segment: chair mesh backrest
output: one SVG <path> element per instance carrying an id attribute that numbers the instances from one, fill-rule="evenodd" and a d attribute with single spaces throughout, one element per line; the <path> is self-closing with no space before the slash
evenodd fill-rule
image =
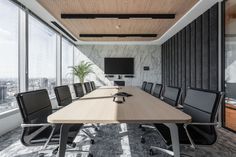
<path id="1" fill-rule="evenodd" d="M 183 106 L 184 106 L 183 111 L 192 117 L 192 122 L 203 123 L 211 123 L 215 122 L 216 115 L 220 100 L 221 95 L 220 92 L 211 91 L 207 90 L 195 89 L 188 89 L 185 100 Z M 200 133 L 204 135 L 207 134 L 206 138 L 208 138 L 208 140 L 213 141 L 210 143 L 213 143 L 216 139 L 216 137 L 215 126 L 205 125 L 203 126 L 193 126 L 192 128 Z"/>
<path id="2" fill-rule="evenodd" d="M 72 104 L 72 97 L 70 91 L 69 86 L 65 85 L 63 86 L 59 86 L 54 88 L 54 90 L 57 100 L 59 106 L 65 106 L 70 104 L 71 102 Z"/>
<path id="3" fill-rule="evenodd" d="M 92 91 L 96 89 L 94 81 L 91 81 L 90 83 L 92 90 Z"/>
<path id="4" fill-rule="evenodd" d="M 90 83 L 89 82 L 85 82 L 84 84 L 86 92 L 86 93 L 90 93 L 92 90 L 90 86 Z"/>
<path id="5" fill-rule="evenodd" d="M 217 109 L 219 104 L 220 93 L 218 92 L 206 90 L 196 89 L 188 89 L 185 99 L 184 104 L 184 109 L 183 111 L 188 114 L 191 115 L 193 123 L 194 122 L 206 122 L 204 123 L 214 122 L 216 114 Z"/>
<path id="6" fill-rule="evenodd" d="M 146 90 L 145 89 L 147 82 L 145 80 L 142 85 L 142 90 Z"/>
<path id="7" fill-rule="evenodd" d="M 76 97 L 80 97 L 79 98 L 84 96 L 84 93 L 83 88 L 81 83 L 77 83 L 73 84 L 76 96 Z"/>
<path id="8" fill-rule="evenodd" d="M 156 98 L 160 98 L 161 97 L 162 89 L 163 86 L 160 84 L 156 84 L 154 89 L 153 92 L 153 96 L 158 97 Z"/>
<path id="9" fill-rule="evenodd" d="M 149 82 L 146 84 L 145 90 L 146 92 L 151 94 L 153 85 L 153 83 Z"/>
<path id="10" fill-rule="evenodd" d="M 52 112 L 52 108 L 50 100 L 46 89 L 42 89 L 44 90 L 39 90 L 21 93 L 17 94 L 16 97 L 17 101 L 24 123 L 34 124 L 37 123 L 43 123 L 47 122 L 47 118 Z"/>
<path id="11" fill-rule="evenodd" d="M 163 101 L 169 104 L 169 105 L 176 106 L 178 105 L 179 99 L 181 95 L 181 88 L 176 87 L 172 87 L 169 86 L 165 87 L 165 88 L 164 92 L 162 96 L 163 96 Z"/>

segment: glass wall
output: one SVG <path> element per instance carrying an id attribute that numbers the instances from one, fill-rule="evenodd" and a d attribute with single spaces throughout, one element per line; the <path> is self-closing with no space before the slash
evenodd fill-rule
<path id="1" fill-rule="evenodd" d="M 73 66 L 73 45 L 65 39 L 63 37 L 62 44 L 62 60 L 61 58 L 62 62 L 62 84 L 69 84 L 73 83 L 73 76 L 71 67 Z"/>
<path id="2" fill-rule="evenodd" d="M 236 131 L 236 17 L 235 19 L 236 11 L 236 1 L 234 0 L 228 0 L 226 1 L 225 2 L 225 88 L 226 92 L 225 107 L 225 126 L 230 129 Z"/>
<path id="3" fill-rule="evenodd" d="M 18 91 L 19 86 L 18 73 L 18 30 L 19 8 L 10 2 L 5 0 L 0 0 L 0 18 L 1 16 L 0 25 L 0 113 L 17 107 L 14 96 Z"/>
<path id="4" fill-rule="evenodd" d="M 54 92 L 53 88 L 55 87 L 56 83 L 56 38 L 57 34 L 48 27 L 40 22 L 38 20 L 31 16 L 29 16 L 29 39 L 28 64 L 28 69 L 29 73 L 28 74 L 29 78 L 28 83 L 28 90 L 47 89 L 49 93 L 50 96 L 54 96 Z"/>
<path id="5" fill-rule="evenodd" d="M 19 8 L 18 5 L 11 1 L 7 0 L 0 0 L 0 18 L 1 16 L 0 25 L 0 114 L 18 107 L 14 95 L 20 91 L 23 92 L 26 90 L 30 91 L 40 89 L 47 89 L 50 97 L 54 97 L 54 87 L 61 84 L 59 80 L 62 80 L 62 84 L 69 84 L 73 83 L 73 78 L 71 66 L 73 66 L 74 52 L 74 45 L 66 39 L 61 37 L 61 35 L 42 22 L 37 18 Z M 27 38 L 27 34 L 19 31 L 22 29 L 27 31 L 28 27 L 28 41 Z M 26 69 L 28 69 L 28 73 L 25 73 Z M 59 76 L 59 71 L 61 74 L 60 79 Z M 26 16 L 28 16 L 28 20 L 26 20 Z M 26 52 L 28 47 L 28 53 Z M 57 55 L 62 57 L 61 59 Z M 57 66 L 57 62 L 60 66 Z M 61 47 L 61 50 L 58 48 Z"/>

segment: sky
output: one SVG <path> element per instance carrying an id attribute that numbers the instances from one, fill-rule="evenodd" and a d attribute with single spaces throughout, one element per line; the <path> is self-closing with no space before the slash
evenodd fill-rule
<path id="1" fill-rule="evenodd" d="M 56 33 L 43 24 L 33 17 L 29 16 L 29 78 L 37 78 L 41 77 L 54 78 L 56 77 Z M 0 18 L 1 16 L 0 25 L 0 78 L 17 78 L 18 74 L 18 14 L 19 8 L 10 2 L 6 0 L 0 0 Z M 73 45 L 65 40 L 63 40 L 62 48 L 63 52 L 63 70 L 66 75 L 69 66 L 73 65 Z"/>

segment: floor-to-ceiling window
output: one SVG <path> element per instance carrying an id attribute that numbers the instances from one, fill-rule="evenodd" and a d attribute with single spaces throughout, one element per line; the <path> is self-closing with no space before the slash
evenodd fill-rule
<path id="1" fill-rule="evenodd" d="M 73 56 L 74 46 L 70 41 L 51 28 L 36 17 L 27 12 L 12 1 L 6 0 L 0 0 L 0 77 L 0 114 L 5 114 L 5 111 L 9 111 L 18 107 L 14 95 L 20 91 L 23 92 L 26 90 L 30 91 L 40 89 L 47 89 L 50 97 L 54 96 L 53 88 L 61 83 L 59 80 L 63 80 L 61 84 L 69 84 L 73 82 L 73 76 L 71 72 L 72 71 L 70 67 L 73 66 Z M 56 57 L 61 54 L 63 58 Z M 60 78 L 56 78 L 61 74 Z M 26 52 L 28 47 L 28 53 Z M 62 66 L 56 66 L 57 64 Z"/>
<path id="2" fill-rule="evenodd" d="M 62 41 L 62 57 L 61 61 L 62 71 L 62 84 L 69 84 L 73 83 L 73 79 L 72 68 L 71 68 L 73 65 L 73 46 L 70 42 L 63 38 Z"/>
<path id="3" fill-rule="evenodd" d="M 28 81 L 28 90 L 47 89 L 49 93 L 50 96 L 53 96 L 54 94 L 53 88 L 56 86 L 56 36 L 58 35 L 47 26 L 39 21 L 35 18 L 31 16 L 29 16 L 29 39 L 28 46 L 29 44 L 28 61 L 28 69 L 29 73 L 28 74 L 29 78 Z"/>
<path id="4" fill-rule="evenodd" d="M 18 71 L 18 34 L 19 8 L 10 2 L 5 0 L 0 0 L 0 55 L 0 113 L 13 109 L 17 107 L 17 105 L 15 102 L 14 94 L 18 93 L 19 88 Z"/>
<path id="5" fill-rule="evenodd" d="M 225 89 L 226 93 L 225 106 L 225 126 L 230 129 L 236 131 L 236 1 L 234 0 L 229 0 L 225 1 Z"/>

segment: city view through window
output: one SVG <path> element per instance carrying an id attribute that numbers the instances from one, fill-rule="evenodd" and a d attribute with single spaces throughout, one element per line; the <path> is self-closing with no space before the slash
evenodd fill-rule
<path id="1" fill-rule="evenodd" d="M 56 85 L 56 33 L 54 32 L 49 28 L 45 25 L 41 23 L 36 19 L 31 16 L 29 16 L 29 48 L 28 59 L 29 65 L 28 72 L 29 70 L 28 90 L 47 89 L 50 96 L 54 96 L 54 91 L 53 89 Z"/>
<path id="2" fill-rule="evenodd" d="M 20 90 L 20 83 L 25 83 L 28 91 L 40 89 L 47 89 L 48 93 L 51 98 L 55 96 L 54 91 L 54 87 L 58 84 L 56 83 L 57 77 L 57 72 L 61 67 L 61 84 L 69 84 L 73 83 L 73 77 L 72 70 L 74 55 L 73 53 L 74 49 L 74 45 L 64 38 L 60 36 L 60 38 L 62 38 L 61 42 L 57 42 L 57 38 L 59 36 L 56 32 L 36 18 L 28 14 L 28 22 L 22 20 L 20 17 L 20 10 L 23 11 L 15 4 L 9 1 L 0 0 L 0 18 L 1 16 L 0 25 L 0 114 L 13 109 L 18 108 L 16 101 L 15 96 Z M 19 23 L 24 22 L 28 27 L 28 57 L 24 56 L 25 60 L 19 60 L 19 56 L 22 55 L 19 49 L 19 39 L 22 39 L 19 35 Z M 23 61 L 27 63 L 28 75 L 25 79 L 18 77 L 26 74 L 21 74 L 25 71 L 18 65 L 22 65 Z M 62 66 L 57 68 L 57 53 L 61 53 L 62 60 L 58 61 Z M 61 52 L 57 52 L 57 44 L 61 44 Z"/>
<path id="3" fill-rule="evenodd" d="M 12 4 L 7 1 L 0 1 L 0 18 L 1 16 L 0 25 L 0 79 L 0 113 L 17 107 L 17 103 L 16 105 L 15 100 L 14 94 L 18 92 L 18 21 L 19 11 L 18 7 Z"/>

